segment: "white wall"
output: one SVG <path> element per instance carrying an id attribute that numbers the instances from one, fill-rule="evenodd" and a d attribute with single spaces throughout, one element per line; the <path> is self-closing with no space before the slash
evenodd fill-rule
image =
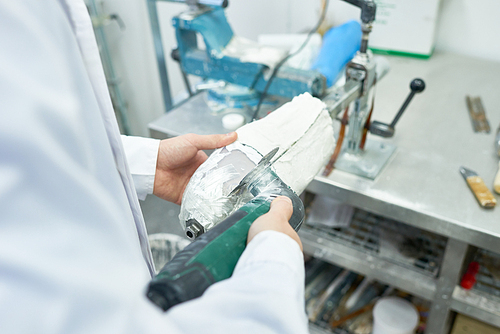
<path id="1" fill-rule="evenodd" d="M 500 39 L 498 36 L 500 29 L 500 1 L 496 0 L 442 0 L 441 16 L 437 34 L 436 47 L 437 49 L 450 51 L 475 57 L 497 61 L 500 61 Z"/>
<path id="2" fill-rule="evenodd" d="M 126 26 L 125 31 L 121 31 L 115 22 L 105 27 L 108 42 L 115 70 L 121 82 L 120 87 L 128 107 L 128 115 L 132 133 L 138 135 L 148 135 L 147 123 L 161 115 L 163 108 L 158 71 L 156 66 L 152 38 L 145 0 L 95 0 L 98 5 L 102 3 L 105 13 L 117 13 L 123 20 Z"/>
<path id="3" fill-rule="evenodd" d="M 131 128 L 135 135 L 148 135 L 147 123 L 159 117 L 164 111 L 159 78 L 145 0 L 96 0 L 104 2 L 104 7 L 108 13 L 119 13 L 128 28 L 122 33 L 114 24 L 106 28 L 116 71 L 122 79 L 121 87 L 128 103 Z M 442 0 L 441 18 L 438 30 L 436 48 L 491 60 L 500 61 L 500 44 L 495 36 L 500 29 L 500 20 L 496 19 L 500 11 L 500 0 Z M 227 11 L 228 20 L 237 34 L 255 40 L 259 33 L 285 33 L 302 32 L 314 25 L 318 17 L 320 0 L 232 0 Z M 170 50 L 175 44 L 174 32 L 170 22 L 171 17 L 185 9 L 186 5 L 162 2 L 158 6 L 164 45 L 167 55 L 167 66 L 169 73 L 172 95 L 177 96 L 185 88 L 177 64 L 170 59 Z M 349 17 L 359 17 L 359 10 L 338 0 L 330 0 L 329 20 L 337 25 Z"/>
<path id="4" fill-rule="evenodd" d="M 500 21 L 498 17 L 500 14 L 500 1 L 496 0 L 441 0 L 440 17 L 437 29 L 436 40 L 436 49 L 440 50 L 453 52 L 490 60 L 500 61 L 500 38 L 497 36 L 500 29 Z M 331 0 L 327 18 L 335 25 L 341 24 L 348 20 L 359 17 L 359 9 L 342 1 Z"/>

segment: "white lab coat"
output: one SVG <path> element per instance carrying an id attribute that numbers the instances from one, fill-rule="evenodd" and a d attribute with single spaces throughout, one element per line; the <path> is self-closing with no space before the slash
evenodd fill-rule
<path id="1" fill-rule="evenodd" d="M 259 234 L 249 245 L 240 259 L 232 277 L 211 287 L 201 298 L 179 305 L 165 314 L 147 300 L 144 293 L 152 268 L 144 223 L 116 123 L 89 18 L 83 0 L 0 0 L 0 333 L 274 333 L 306 333 L 307 325 L 303 302 L 303 275 L 302 255 L 296 243 L 283 234 L 270 231 Z M 136 150 L 127 143 L 129 158 L 142 154 L 144 163 L 132 166 L 140 197 L 152 191 L 157 144 L 155 140 L 139 143 L 133 138 L 125 139 L 148 149 Z"/>

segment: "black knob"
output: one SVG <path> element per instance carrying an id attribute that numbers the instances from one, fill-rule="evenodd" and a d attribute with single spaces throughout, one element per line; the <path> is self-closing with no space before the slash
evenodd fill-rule
<path id="1" fill-rule="evenodd" d="M 422 79 L 418 78 L 416 78 L 412 80 L 410 84 L 410 88 L 413 92 L 418 93 L 424 91 L 425 87 L 425 83 Z"/>

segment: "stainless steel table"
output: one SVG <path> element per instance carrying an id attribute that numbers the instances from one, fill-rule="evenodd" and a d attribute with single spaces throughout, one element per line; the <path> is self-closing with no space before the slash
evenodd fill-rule
<path id="1" fill-rule="evenodd" d="M 500 252 L 500 207 L 493 210 L 480 209 L 458 170 L 461 165 L 477 171 L 491 189 L 499 160 L 493 145 L 496 126 L 500 123 L 500 64 L 454 55 L 437 53 L 429 61 L 404 58 L 390 58 L 392 69 L 377 87 L 376 105 L 373 118 L 390 122 L 408 90 L 409 79 L 418 76 L 426 81 L 426 91 L 416 96 L 398 124 L 394 138 L 387 141 L 399 147 L 392 159 L 377 178 L 373 181 L 335 170 L 328 178 L 318 176 L 309 188 L 312 192 L 325 194 L 412 225 L 478 246 Z M 473 133 L 464 97 L 468 95 L 481 95 L 492 129 L 491 134 Z"/>
<path id="2" fill-rule="evenodd" d="M 383 281 L 432 301 L 432 305 L 426 333 L 445 333 L 448 327 L 451 311 L 458 311 L 500 327 L 500 314 L 452 297 L 460 276 L 469 245 L 483 248 L 500 253 L 500 207 L 490 210 L 480 208 L 458 170 L 461 165 L 476 170 L 491 190 L 498 163 L 493 144 L 495 130 L 500 122 L 500 64 L 453 54 L 435 52 L 430 60 L 390 57 L 391 71 L 377 86 L 375 111 L 372 119 L 390 122 L 408 93 L 410 80 L 419 76 L 426 81 L 426 90 L 415 98 L 397 125 L 395 137 L 387 140 L 371 136 L 373 140 L 388 142 L 397 146 L 396 152 L 377 178 L 371 180 L 336 170 L 328 177 L 317 176 L 307 189 L 313 193 L 327 195 L 358 207 L 446 237 L 448 240 L 439 276 L 435 278 L 421 275 L 386 261 L 339 244 L 317 234 L 315 230 L 306 226 L 299 232 L 306 252 L 331 262 Z M 208 114 L 203 92 L 188 102 L 174 109 L 149 125 L 152 137 L 164 138 L 192 132 L 202 134 L 226 132 L 221 124 L 221 117 Z M 465 95 L 481 95 L 492 130 L 490 134 L 474 133 L 465 102 Z"/>

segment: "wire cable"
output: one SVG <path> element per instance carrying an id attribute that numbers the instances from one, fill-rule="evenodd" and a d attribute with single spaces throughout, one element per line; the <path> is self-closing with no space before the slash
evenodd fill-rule
<path id="1" fill-rule="evenodd" d="M 287 62 L 290 58 L 296 55 L 301 52 L 308 43 L 312 35 L 319 29 L 325 18 L 328 6 L 329 0 L 323 0 L 322 7 L 322 11 L 318 22 L 314 28 L 310 30 L 306 38 L 300 47 L 294 52 L 288 55 L 281 59 L 275 67 L 268 81 L 267 82 L 265 87 L 261 94 L 260 98 L 253 114 L 252 121 L 256 120 L 262 104 L 267 94 L 267 92 L 271 84 L 277 73 L 283 64 Z"/>

